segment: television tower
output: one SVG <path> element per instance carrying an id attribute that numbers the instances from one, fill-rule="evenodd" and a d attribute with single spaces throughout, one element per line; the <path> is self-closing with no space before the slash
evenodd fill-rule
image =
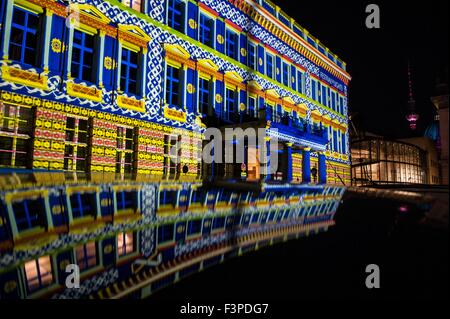
<path id="1" fill-rule="evenodd" d="M 416 103 L 413 96 L 412 81 L 411 70 L 409 60 L 408 63 L 408 80 L 409 92 L 408 109 L 408 113 L 406 117 L 406 119 L 409 123 L 410 129 L 413 131 L 417 129 L 417 123 L 420 117 L 418 113 L 417 115 L 416 108 Z"/>

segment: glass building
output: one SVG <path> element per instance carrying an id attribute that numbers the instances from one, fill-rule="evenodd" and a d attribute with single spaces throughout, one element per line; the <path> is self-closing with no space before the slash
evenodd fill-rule
<path id="1" fill-rule="evenodd" d="M 366 185 L 374 183 L 379 184 L 397 184 L 401 183 L 408 184 L 426 184 L 428 181 L 428 167 L 426 157 L 426 151 L 415 145 L 400 141 L 389 140 L 379 137 L 367 137 L 352 142 L 352 181 L 354 185 Z"/>

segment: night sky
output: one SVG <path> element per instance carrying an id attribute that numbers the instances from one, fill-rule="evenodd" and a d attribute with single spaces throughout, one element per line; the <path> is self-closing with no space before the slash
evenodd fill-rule
<path id="1" fill-rule="evenodd" d="M 448 1 L 369 1 L 298 1 L 274 0 L 280 7 L 332 51 L 347 63 L 347 71 L 353 76 L 349 89 L 350 114 L 354 114 L 354 121 L 357 126 L 371 132 L 394 138 L 423 135 L 425 128 L 433 120 L 435 112 L 430 99 L 434 92 L 436 79 L 443 70 L 448 69 Z M 407 111 L 408 90 L 407 67 L 409 58 L 413 75 L 413 88 L 417 105 L 417 111 L 421 116 L 417 132 L 410 133 L 405 117 Z M 379 4 L 381 12 L 381 29 L 367 29 L 365 25 L 366 16 L 365 9 L 369 3 Z"/>

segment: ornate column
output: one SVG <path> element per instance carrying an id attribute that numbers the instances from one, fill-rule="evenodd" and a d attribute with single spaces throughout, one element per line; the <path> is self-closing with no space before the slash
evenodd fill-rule
<path id="1" fill-rule="evenodd" d="M 121 90 L 120 86 L 121 82 L 121 75 L 120 77 L 121 72 L 121 68 L 122 52 L 122 44 L 120 40 L 119 39 L 118 44 L 117 67 L 117 74 L 116 83 L 117 91 L 120 92 Z"/>
<path id="2" fill-rule="evenodd" d="M 50 45 L 51 29 L 53 14 L 52 10 L 46 9 L 45 26 L 44 46 L 43 47 L 43 59 L 42 64 L 43 62 L 43 68 L 44 72 L 48 72 L 49 70 L 48 66 L 49 62 L 49 53 Z"/>
<path id="3" fill-rule="evenodd" d="M 143 48 L 142 51 L 142 64 L 141 83 L 141 93 L 142 97 L 146 97 L 146 93 L 147 75 L 147 58 L 148 50 L 147 48 Z"/>
<path id="4" fill-rule="evenodd" d="M 99 60 L 98 67 L 98 74 L 97 72 L 98 78 L 98 84 L 100 88 L 103 88 L 103 76 L 104 58 L 105 38 L 106 32 L 102 30 L 99 32 L 100 38 L 100 44 L 99 57 L 98 62 Z"/>
<path id="5" fill-rule="evenodd" d="M 311 183 L 311 171 L 310 154 L 311 148 L 308 147 L 303 150 L 302 167 L 302 169 L 303 183 L 307 184 Z"/>
<path id="6" fill-rule="evenodd" d="M 67 77 L 70 78 L 71 76 L 71 71 L 72 53 L 73 42 L 74 32 L 74 27 L 72 23 L 71 22 L 69 29 L 69 41 L 67 47 L 68 50 L 67 55 L 67 69 L 66 67 L 67 73 Z"/>
<path id="7" fill-rule="evenodd" d="M 293 180 L 293 168 L 292 163 L 293 165 L 292 156 L 292 148 L 293 144 L 292 143 L 288 143 L 286 144 L 287 148 L 287 174 L 286 178 L 288 183 L 291 183 Z"/>
<path id="8" fill-rule="evenodd" d="M 14 1 L 7 1 L 5 11 L 5 18 L 4 23 L 3 30 L 2 30 L 4 38 L 3 39 L 3 46 L 2 59 L 4 60 L 8 60 L 9 56 L 9 46 L 11 31 L 11 24 L 14 6 Z"/>
<path id="9" fill-rule="evenodd" d="M 188 72 L 188 68 L 187 64 L 183 64 L 182 67 L 182 81 L 180 81 L 182 85 L 183 89 L 182 90 L 183 94 L 181 95 L 182 97 L 182 99 L 180 107 L 186 112 L 187 112 L 187 102 L 186 104 L 188 92 L 187 91 Z"/>
<path id="10" fill-rule="evenodd" d="M 326 184 L 327 182 L 327 172 L 326 161 L 326 157 L 324 152 L 320 152 L 319 155 L 319 161 L 318 159 L 319 165 L 319 184 Z"/>
<path id="11" fill-rule="evenodd" d="M 266 163 L 266 168 L 264 180 L 268 182 L 271 178 L 271 163 L 270 158 L 271 154 L 270 145 L 270 137 L 265 137 L 265 144 L 264 142 L 265 150 L 263 147 L 263 155 L 265 151 L 266 153 L 267 158 Z"/>

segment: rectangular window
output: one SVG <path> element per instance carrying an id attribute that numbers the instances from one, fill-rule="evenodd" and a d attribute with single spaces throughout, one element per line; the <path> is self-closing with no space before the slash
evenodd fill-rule
<path id="1" fill-rule="evenodd" d="M 180 146 L 181 136 L 179 137 L 175 135 L 165 135 L 164 140 L 164 157 L 165 155 L 164 164 L 164 175 L 172 176 L 180 172 L 180 165 L 177 165 L 179 158 L 181 150 Z M 166 196 L 167 191 L 162 193 Z"/>
<path id="2" fill-rule="evenodd" d="M 299 71 L 297 73 L 297 89 L 298 93 L 303 94 L 304 94 L 304 76 L 303 72 Z"/>
<path id="3" fill-rule="evenodd" d="M 141 0 L 122 0 L 123 4 L 139 12 L 141 12 L 142 9 L 141 4 Z"/>
<path id="4" fill-rule="evenodd" d="M 256 47 L 254 43 L 248 42 L 248 65 L 250 69 L 255 70 L 256 70 L 257 65 L 256 60 L 257 53 L 256 55 Z"/>
<path id="5" fill-rule="evenodd" d="M 193 191 L 192 193 L 191 200 L 191 204 L 197 204 L 204 205 L 206 198 L 207 192 L 199 191 Z"/>
<path id="6" fill-rule="evenodd" d="M 85 271 L 94 267 L 97 266 L 98 262 L 97 253 L 97 247 L 96 242 L 92 242 L 82 245 L 81 245 L 75 248 L 75 252 L 76 262 L 79 267 L 80 271 Z"/>
<path id="7" fill-rule="evenodd" d="M 344 105 L 343 101 L 344 102 L 342 97 L 339 97 L 339 104 L 340 112 L 343 116 L 344 114 Z"/>
<path id="8" fill-rule="evenodd" d="M 198 234 L 200 234 L 202 226 L 202 220 L 192 220 L 194 221 L 189 221 L 187 227 L 187 235 L 190 236 Z"/>
<path id="9" fill-rule="evenodd" d="M 281 105 L 277 104 L 275 107 L 275 104 L 272 108 L 272 121 L 276 122 L 277 123 L 281 123 L 282 118 L 281 117 L 282 112 L 281 108 L 282 109 Z"/>
<path id="10" fill-rule="evenodd" d="M 38 48 L 39 44 L 39 30 L 40 18 L 38 14 L 25 10 L 16 6 L 14 6 L 13 16 L 11 25 L 9 49 L 9 57 L 11 60 L 37 67 L 39 66 L 39 52 Z"/>
<path id="11" fill-rule="evenodd" d="M 32 109 L 24 106 L 11 105 L 6 103 L 0 103 L 0 167 L 11 167 L 26 168 L 32 163 L 30 163 L 31 137 L 33 129 L 33 113 Z"/>
<path id="12" fill-rule="evenodd" d="M 273 55 L 267 53 L 266 56 L 266 74 L 269 78 L 273 79 L 274 77 L 274 59 Z"/>
<path id="13" fill-rule="evenodd" d="M 87 166 L 88 144 L 88 134 L 89 124 L 87 118 L 80 118 L 68 116 L 66 120 L 66 134 L 65 143 L 64 166 L 64 170 L 71 171 L 75 171 L 86 172 L 88 167 Z"/>
<path id="14" fill-rule="evenodd" d="M 137 209 L 137 192 L 135 191 L 123 191 L 121 192 L 116 192 L 116 196 L 117 208 L 118 211 L 125 210 L 132 210 L 136 211 Z"/>
<path id="15" fill-rule="evenodd" d="M 70 196 L 70 203 L 72 211 L 72 215 L 73 219 L 81 218 L 90 216 L 95 218 L 97 215 L 97 208 L 96 193 L 76 193 Z"/>
<path id="16" fill-rule="evenodd" d="M 320 87 L 322 87 L 321 96 L 321 102 L 324 106 L 328 106 L 328 102 L 327 87 L 323 85 Z"/>
<path id="17" fill-rule="evenodd" d="M 181 80 L 181 70 L 172 66 L 168 65 L 167 67 L 166 88 L 166 103 L 172 106 L 181 107 L 182 102 L 181 93 L 181 89 L 182 85 Z"/>
<path id="18" fill-rule="evenodd" d="M 336 94 L 333 92 L 331 92 L 331 107 L 334 111 L 338 111 L 338 109 L 336 107 Z"/>
<path id="19" fill-rule="evenodd" d="M 118 234 L 117 239 L 117 248 L 118 256 L 120 257 L 125 256 L 131 254 L 135 251 L 135 244 L 134 233 L 131 232 L 127 233 L 123 232 L 125 233 L 122 233 Z"/>
<path id="20" fill-rule="evenodd" d="M 95 36 L 78 30 L 74 30 L 73 41 L 72 55 L 71 68 L 71 75 L 76 78 L 82 81 L 95 82 L 94 62 L 95 52 Z"/>
<path id="21" fill-rule="evenodd" d="M 43 288 L 49 286 L 54 282 L 53 275 L 51 260 L 50 256 L 44 256 L 34 260 L 26 262 L 24 267 L 27 285 L 28 291 L 33 292 Z"/>
<path id="22" fill-rule="evenodd" d="M 288 86 L 289 86 L 289 65 L 287 63 L 283 63 L 283 85 Z"/>
<path id="23" fill-rule="evenodd" d="M 257 98 L 255 97 L 249 96 L 248 108 L 248 112 L 250 116 L 252 116 L 256 118 L 258 118 L 258 112 L 256 104 Z"/>
<path id="24" fill-rule="evenodd" d="M 167 9 L 168 15 L 168 26 L 169 26 L 178 31 L 182 33 L 184 33 L 184 28 L 185 20 L 184 15 L 185 17 L 185 4 L 183 1 L 179 0 L 168 0 L 168 11 Z"/>
<path id="25" fill-rule="evenodd" d="M 214 20 L 206 15 L 201 13 L 200 16 L 199 40 L 202 43 L 212 48 L 213 48 L 214 44 Z"/>
<path id="26" fill-rule="evenodd" d="M 122 173 L 129 174 L 133 173 L 134 169 L 134 132 L 133 128 L 129 127 L 121 126 L 117 126 L 116 148 L 116 173 Z"/>
<path id="27" fill-rule="evenodd" d="M 227 88 L 226 91 L 226 111 L 225 109 L 226 115 L 226 119 L 232 121 L 236 120 L 238 114 L 236 96 L 236 92 L 233 90 Z"/>
<path id="28" fill-rule="evenodd" d="M 43 198 L 39 198 L 35 199 L 29 199 L 23 200 L 19 202 L 13 202 L 12 207 L 14 214 L 16 225 L 19 232 L 28 230 L 39 227 L 44 228 L 46 227 L 46 213 L 45 206 Z"/>
<path id="29" fill-rule="evenodd" d="M 342 154 L 346 154 L 347 153 L 346 144 L 346 135 L 344 134 L 342 134 L 342 138 L 341 143 L 342 141 L 342 148 L 341 146 L 342 152 Z"/>
<path id="30" fill-rule="evenodd" d="M 331 88 L 329 87 L 327 87 L 326 103 L 328 104 L 325 104 L 329 107 L 331 107 L 332 103 Z"/>
<path id="31" fill-rule="evenodd" d="M 175 207 L 177 205 L 178 197 L 178 191 L 174 191 L 164 190 L 165 191 L 160 191 L 159 198 L 159 206 L 172 205 L 170 206 Z"/>
<path id="32" fill-rule="evenodd" d="M 223 229 L 225 225 L 225 218 L 223 217 L 217 217 L 213 219 L 213 222 L 212 229 Z"/>
<path id="33" fill-rule="evenodd" d="M 211 86 L 210 81 L 202 78 L 200 78 L 199 81 L 199 112 L 202 114 L 208 114 L 208 109 L 210 104 L 210 100 L 211 92 L 210 94 Z"/>
<path id="34" fill-rule="evenodd" d="M 231 58 L 233 59 L 237 59 L 238 51 L 238 37 L 236 33 L 228 29 L 226 31 L 226 55 Z"/>
<path id="35" fill-rule="evenodd" d="M 312 91 L 311 93 L 312 95 L 312 99 L 317 101 L 317 82 L 316 80 L 312 80 L 311 85 L 312 83 L 311 87 Z"/>
<path id="36" fill-rule="evenodd" d="M 159 244 L 171 241 L 173 241 L 174 237 L 174 225 L 172 224 L 168 224 L 170 225 L 162 225 L 158 227 L 158 242 Z"/>
<path id="37" fill-rule="evenodd" d="M 333 151 L 337 152 L 338 150 L 338 142 L 337 131 L 335 130 L 333 130 Z"/>
<path id="38" fill-rule="evenodd" d="M 138 95 L 139 91 L 138 78 L 139 80 L 139 53 L 122 47 L 122 52 L 120 76 L 120 87 L 122 91 L 136 95 Z"/>

